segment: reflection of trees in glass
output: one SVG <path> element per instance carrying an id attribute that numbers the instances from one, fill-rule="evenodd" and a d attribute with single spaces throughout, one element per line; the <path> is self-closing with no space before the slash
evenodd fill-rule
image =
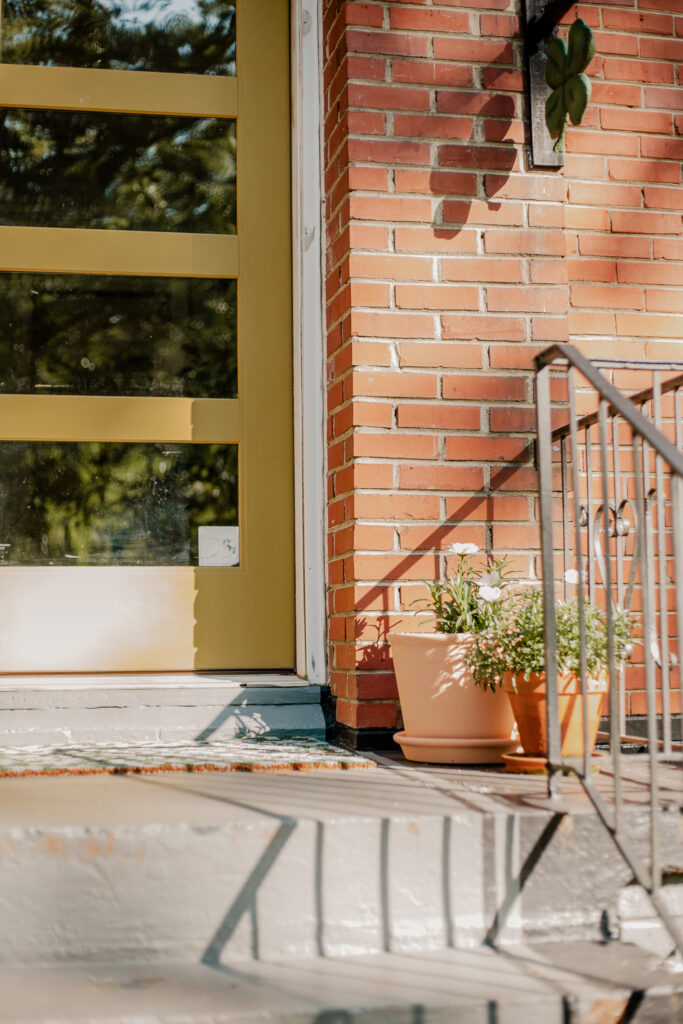
<path id="1" fill-rule="evenodd" d="M 93 0 L 5 0 L 2 18 L 2 60 L 6 63 L 33 64 L 220 75 L 235 75 L 235 4 L 226 0 L 123 0 L 108 2 Z"/>
<path id="2" fill-rule="evenodd" d="M 0 390 L 32 393 L 40 385 L 89 394 L 174 394 L 228 397 L 236 391 L 235 284 L 219 281 L 26 274 L 0 275 Z M 7 108 L 0 119 L 0 224 L 211 233 L 236 232 L 235 122 L 227 119 Z M 231 445 L 1 442 L 0 447 L 0 541 L 9 564 L 196 565 L 199 525 L 234 525 L 237 521 L 237 446 Z M 3 0 L 2 60 L 6 63 L 221 75 L 235 74 L 235 6 L 224 0 Z"/>
<path id="3" fill-rule="evenodd" d="M 236 137 L 234 120 L 28 109 L 5 110 L 0 125 L 0 224 L 218 233 L 235 233 L 235 174 Z"/>
<path id="4" fill-rule="evenodd" d="M 5 564 L 26 565 L 197 565 L 197 528 L 201 525 L 233 525 L 237 523 L 237 445 L 215 445 L 93 443 L 0 442 L 0 544 L 5 552 Z"/>
<path id="5" fill-rule="evenodd" d="M 236 282 L 216 279 L 201 279 L 0 273 L 0 392 L 111 395 L 158 395 L 225 398 L 237 395 Z"/>

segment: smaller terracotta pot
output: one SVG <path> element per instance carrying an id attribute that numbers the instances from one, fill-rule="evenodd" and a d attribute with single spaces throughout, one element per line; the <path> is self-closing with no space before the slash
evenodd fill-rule
<path id="1" fill-rule="evenodd" d="M 504 681 L 504 690 L 508 697 L 518 727 L 521 744 L 526 754 L 546 756 L 547 752 L 547 706 L 545 673 L 532 673 L 528 679 L 506 673 Z M 579 681 L 574 672 L 558 677 L 558 702 L 561 736 L 561 755 L 567 759 L 584 757 L 583 722 L 583 698 Z M 608 688 L 606 677 L 588 678 L 586 698 L 588 719 L 589 749 L 593 749 L 597 735 L 604 699 Z"/>

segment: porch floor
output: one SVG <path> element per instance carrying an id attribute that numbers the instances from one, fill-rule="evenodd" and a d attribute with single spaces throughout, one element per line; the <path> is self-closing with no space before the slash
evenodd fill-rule
<path id="1" fill-rule="evenodd" d="M 279 777 L 275 789 L 267 782 L 249 781 L 249 800 L 262 813 L 311 813 L 334 814 L 351 810 L 378 814 L 389 805 L 408 813 L 449 812 L 459 809 L 484 813 L 548 811 L 566 813 L 590 811 L 591 805 L 578 778 L 570 773 L 563 778 L 561 800 L 548 800 L 546 776 L 516 774 L 496 765 L 478 766 L 438 765 L 404 760 L 400 752 L 355 754 L 339 746 L 316 739 L 273 739 L 251 736 L 246 738 L 203 742 L 66 743 L 0 748 L 0 786 L 6 785 L 5 779 L 18 776 L 110 774 L 121 775 L 156 773 L 162 786 L 165 780 L 183 781 L 177 773 L 201 772 L 206 776 L 231 770 L 242 773 L 276 773 Z M 642 808 L 649 803 L 649 757 L 645 754 L 623 755 L 623 797 L 625 808 Z M 683 807 L 683 774 L 680 763 L 660 761 L 658 768 L 661 804 L 674 811 Z M 613 799 L 613 772 L 610 758 L 597 760 L 593 780 L 599 793 L 609 804 Z M 9 825 L 15 811 L 9 787 L 0 789 L 0 826 Z M 41 816 L 56 794 L 51 786 L 50 800 L 22 801 L 22 812 Z M 352 769 L 375 769 L 363 779 L 342 774 Z M 80 823 L 86 823 L 88 800 L 72 805 L 86 814 Z M 305 770 L 308 782 L 299 780 L 300 771 Z"/>
<path id="2" fill-rule="evenodd" d="M 0 746 L 0 777 L 103 774 L 142 774 L 180 772 L 292 772 L 340 771 L 356 769 L 381 769 L 353 798 L 362 793 L 359 807 L 366 803 L 377 812 L 377 792 L 383 801 L 387 785 L 398 787 L 403 799 L 418 788 L 418 805 L 423 807 L 426 792 L 447 802 L 442 809 L 458 807 L 487 812 L 535 808 L 569 813 L 588 810 L 591 806 L 578 779 L 571 773 L 563 779 L 561 801 L 548 801 L 545 776 L 514 774 L 499 766 L 470 766 L 439 765 L 407 761 L 401 753 L 358 753 L 314 738 L 273 739 L 267 736 L 201 741 L 114 743 L 62 743 L 15 747 Z M 631 753 L 622 757 L 623 797 L 625 807 L 645 806 L 649 800 L 649 755 Z M 683 772 L 679 763 L 660 761 L 659 781 L 663 806 L 673 809 L 683 807 Z M 602 757 L 596 764 L 593 782 L 608 804 L 614 797 L 613 771 L 610 757 Z M 288 788 L 288 799 L 295 814 L 302 810 L 297 801 L 298 786 Z"/>
<path id="3" fill-rule="evenodd" d="M 451 800 L 464 806 L 476 806 L 481 812 L 509 810 L 513 808 L 544 809 L 569 813 L 587 810 L 592 806 L 578 778 L 572 773 L 563 778 L 561 799 L 550 801 L 547 796 L 547 780 L 545 776 L 517 774 L 498 766 L 468 767 L 409 762 L 399 753 L 365 754 L 378 764 L 406 778 L 412 778 L 447 794 Z M 625 808 L 649 805 L 649 755 L 640 753 L 622 754 L 622 796 Z M 658 768 L 662 805 L 674 811 L 683 808 L 683 771 L 680 761 L 662 761 Z M 611 758 L 602 756 L 595 764 L 594 785 L 609 805 L 614 799 L 614 776 Z"/>

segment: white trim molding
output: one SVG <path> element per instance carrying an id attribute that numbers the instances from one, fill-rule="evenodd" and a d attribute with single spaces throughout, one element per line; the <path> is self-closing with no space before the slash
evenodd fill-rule
<path id="1" fill-rule="evenodd" d="M 293 239 L 293 309 L 296 560 L 297 674 L 312 683 L 321 685 L 327 683 L 326 632 L 325 516 L 325 445 L 323 263 L 322 230 L 323 219 L 322 142 L 321 6 L 317 0 L 292 0 L 292 217 Z"/>

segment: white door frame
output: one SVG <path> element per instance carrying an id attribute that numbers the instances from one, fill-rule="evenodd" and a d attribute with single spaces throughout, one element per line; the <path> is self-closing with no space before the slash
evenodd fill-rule
<path id="1" fill-rule="evenodd" d="M 322 105 L 321 51 L 322 21 L 320 0 L 292 0 L 292 184 L 294 393 L 296 574 L 297 674 L 313 684 L 325 684 L 327 680 L 326 636 L 327 632 L 325 537 L 326 500 L 325 442 L 323 268 Z"/>

